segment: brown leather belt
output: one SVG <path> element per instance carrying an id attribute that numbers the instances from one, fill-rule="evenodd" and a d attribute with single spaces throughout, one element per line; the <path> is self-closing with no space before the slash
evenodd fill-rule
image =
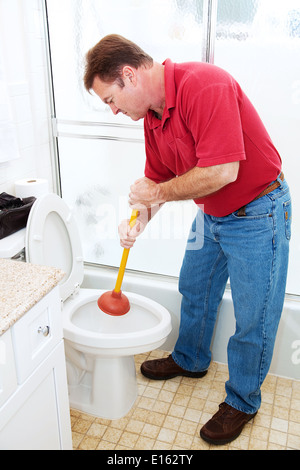
<path id="1" fill-rule="evenodd" d="M 274 190 L 280 186 L 280 184 L 277 180 L 272 183 L 256 197 L 250 202 L 252 202 L 266 195 Z M 246 216 L 246 208 L 247 204 L 246 204 L 238 210 L 237 215 L 240 216 Z M 284 175 L 282 171 L 279 176 L 280 181 L 284 181 Z"/>

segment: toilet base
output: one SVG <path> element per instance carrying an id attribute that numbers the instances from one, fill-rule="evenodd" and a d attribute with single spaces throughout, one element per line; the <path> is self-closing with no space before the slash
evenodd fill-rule
<path id="1" fill-rule="evenodd" d="M 97 357 L 85 355 L 86 362 L 88 366 L 86 370 L 82 370 L 69 359 L 67 353 L 68 386 L 69 392 L 69 400 L 71 408 L 79 410 L 95 416 L 113 420 L 122 418 L 130 411 L 137 397 L 138 392 L 134 358 L 133 356 L 111 357 Z M 78 380 L 73 380 L 75 375 Z M 70 375 L 70 369 L 73 369 Z M 73 372 L 76 368 L 76 373 Z"/>
<path id="2" fill-rule="evenodd" d="M 72 407 L 99 417 L 113 420 L 122 418 L 130 411 L 138 395 L 134 355 L 154 350 L 161 346 L 165 341 L 172 328 L 170 314 L 164 307 L 150 299 L 133 293 L 125 293 L 130 302 L 131 308 L 128 314 L 116 317 L 106 314 L 99 309 L 97 301 L 103 291 L 92 289 L 80 289 L 77 293 L 67 299 L 63 305 L 63 326 L 69 390 L 69 400 Z"/>

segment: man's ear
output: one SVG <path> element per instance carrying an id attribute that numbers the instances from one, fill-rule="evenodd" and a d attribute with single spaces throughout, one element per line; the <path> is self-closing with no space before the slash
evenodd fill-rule
<path id="1" fill-rule="evenodd" d="M 136 83 L 137 76 L 136 75 L 136 71 L 133 67 L 127 66 L 125 66 L 123 67 L 122 76 L 125 82 L 127 79 L 131 84 L 135 85 Z"/>

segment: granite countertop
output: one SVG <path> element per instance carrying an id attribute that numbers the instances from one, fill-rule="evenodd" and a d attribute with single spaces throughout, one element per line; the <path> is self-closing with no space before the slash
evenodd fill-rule
<path id="1" fill-rule="evenodd" d="M 36 265 L 19 261 L 15 261 L 8 259 L 0 259 L 0 336 L 7 330 L 20 318 L 59 283 L 65 274 L 59 269 L 47 266 Z"/>

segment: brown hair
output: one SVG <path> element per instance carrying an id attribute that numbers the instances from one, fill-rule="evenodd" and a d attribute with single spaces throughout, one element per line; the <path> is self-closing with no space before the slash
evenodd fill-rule
<path id="1" fill-rule="evenodd" d="M 111 34 L 101 39 L 86 55 L 86 62 L 84 78 L 84 83 L 85 87 L 89 92 L 92 87 L 95 77 L 98 76 L 102 81 L 110 83 L 117 80 L 120 86 L 123 87 L 124 83 L 121 77 L 121 70 L 124 65 L 129 65 L 136 68 L 136 69 L 141 66 L 153 66 L 153 59 L 136 44 L 119 35 Z"/>

